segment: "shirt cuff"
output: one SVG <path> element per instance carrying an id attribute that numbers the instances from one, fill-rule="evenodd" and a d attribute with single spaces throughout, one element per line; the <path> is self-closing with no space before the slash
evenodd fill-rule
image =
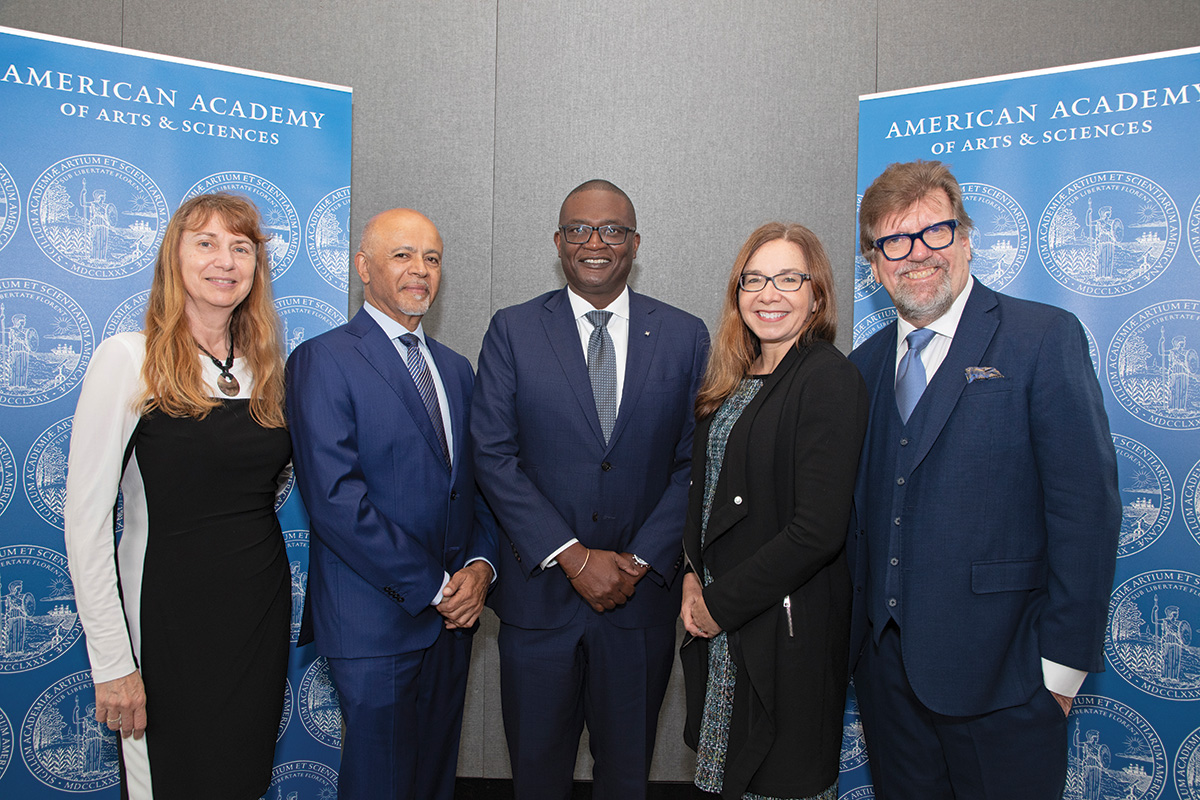
<path id="1" fill-rule="evenodd" d="M 489 585 L 494 584 L 497 579 L 498 574 L 494 564 L 489 560 L 481 556 L 479 556 L 468 560 L 464 566 L 467 566 L 476 561 L 482 561 L 490 567 L 492 571 L 492 577 Z"/>
<path id="2" fill-rule="evenodd" d="M 556 559 L 559 554 L 574 544 L 579 542 L 577 538 L 573 538 L 554 551 L 545 559 L 540 563 L 540 569 L 545 570 L 557 565 Z"/>
<path id="3" fill-rule="evenodd" d="M 443 581 L 436 595 L 429 605 L 437 607 L 442 602 L 444 590 L 448 584 L 450 579 L 449 573 L 444 571 Z"/>
<path id="4" fill-rule="evenodd" d="M 1071 698 L 1075 697 L 1088 673 L 1083 671 L 1041 658 L 1044 685 L 1047 689 L 1056 694 Z"/>

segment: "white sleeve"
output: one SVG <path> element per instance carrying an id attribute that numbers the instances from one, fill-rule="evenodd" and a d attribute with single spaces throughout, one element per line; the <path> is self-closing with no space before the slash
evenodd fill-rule
<path id="1" fill-rule="evenodd" d="M 86 372 L 74 418 L 69 452 L 65 507 L 65 542 L 78 613 L 84 628 L 94 682 L 100 683 L 125 676 L 137 670 L 118 586 L 113 514 L 121 478 L 124 450 L 140 418 L 131 405 L 141 389 L 141 366 L 144 359 L 144 338 L 139 334 L 123 334 L 104 341 L 96 350 Z"/>

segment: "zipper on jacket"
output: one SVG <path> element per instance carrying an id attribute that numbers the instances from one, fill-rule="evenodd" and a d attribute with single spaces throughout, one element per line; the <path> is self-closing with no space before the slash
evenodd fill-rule
<path id="1" fill-rule="evenodd" d="M 790 595 L 786 595 L 783 601 L 783 606 L 786 613 L 789 637 L 794 638 L 793 620 L 792 619 Z"/>

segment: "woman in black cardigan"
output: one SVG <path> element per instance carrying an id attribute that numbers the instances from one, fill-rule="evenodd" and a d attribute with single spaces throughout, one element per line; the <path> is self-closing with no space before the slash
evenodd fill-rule
<path id="1" fill-rule="evenodd" d="M 685 546 L 690 569 L 684 577 L 681 615 L 689 635 L 681 650 L 687 693 L 686 742 L 698 752 L 696 785 L 723 798 L 806 800 L 835 800 L 845 697 L 851 587 L 844 547 L 856 469 L 867 422 L 867 394 L 860 374 L 833 345 L 836 323 L 832 270 L 822 245 L 812 232 L 797 224 L 770 223 L 756 230 L 741 249 L 728 281 L 722 316 L 699 397 Z"/>

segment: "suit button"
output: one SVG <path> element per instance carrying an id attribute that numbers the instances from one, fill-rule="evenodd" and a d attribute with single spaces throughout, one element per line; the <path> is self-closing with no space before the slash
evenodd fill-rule
<path id="1" fill-rule="evenodd" d="M 899 526 L 901 525 L 901 517 L 898 517 L 894 518 L 894 525 Z"/>
<path id="2" fill-rule="evenodd" d="M 741 496 L 735 496 L 733 499 L 733 503 L 736 505 L 740 505 L 744 502 Z"/>
<path id="3" fill-rule="evenodd" d="M 450 498 L 452 501 L 457 499 L 458 495 L 457 490 L 452 490 L 450 496 Z"/>
<path id="4" fill-rule="evenodd" d="M 909 442 L 910 441 L 906 438 L 901 438 L 899 444 L 902 446 L 906 446 Z"/>
<path id="5" fill-rule="evenodd" d="M 899 562 L 899 559 L 893 556 L 890 560 L 890 564 L 893 566 L 897 566 Z"/>
<path id="6" fill-rule="evenodd" d="M 888 606 L 893 608 L 897 606 L 897 600 L 894 598 L 890 598 L 888 601 Z"/>
<path id="7" fill-rule="evenodd" d="M 606 461 L 601 464 L 601 469 L 606 472 L 612 469 L 611 463 Z"/>
<path id="8" fill-rule="evenodd" d="M 899 477 L 897 480 L 897 485 L 904 485 L 906 481 L 904 477 Z"/>
<path id="9" fill-rule="evenodd" d="M 594 522 L 598 521 L 598 513 L 594 512 L 593 511 L 592 517 L 592 521 Z"/>

